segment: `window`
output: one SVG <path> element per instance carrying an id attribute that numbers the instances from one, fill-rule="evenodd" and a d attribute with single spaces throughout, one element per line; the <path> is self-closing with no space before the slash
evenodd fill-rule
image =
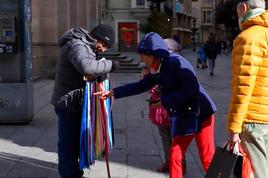
<path id="1" fill-rule="evenodd" d="M 136 0 L 136 5 L 145 5 L 145 0 Z"/>
<path id="2" fill-rule="evenodd" d="M 213 6 L 213 1 L 211 0 L 203 0 L 203 6 Z"/>
<path id="3" fill-rule="evenodd" d="M 208 11 L 203 11 L 203 23 L 206 24 L 211 24 L 212 22 L 212 11 L 210 10 L 206 10 Z"/>

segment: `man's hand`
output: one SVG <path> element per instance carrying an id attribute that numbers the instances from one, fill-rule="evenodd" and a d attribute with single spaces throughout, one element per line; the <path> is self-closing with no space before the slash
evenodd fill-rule
<path id="1" fill-rule="evenodd" d="M 105 100 L 113 96 L 113 90 L 109 90 L 111 91 L 102 91 L 94 93 L 92 94 L 95 95 L 99 95 L 101 99 Z"/>
<path id="2" fill-rule="evenodd" d="M 85 81 L 89 81 L 87 82 L 94 81 L 96 80 L 96 76 L 89 74 L 88 74 L 84 76 L 83 79 Z"/>
<path id="3" fill-rule="evenodd" d="M 229 138 L 228 143 L 229 141 L 229 146 L 230 150 L 233 150 L 234 146 L 236 142 L 240 143 L 241 141 L 240 136 L 239 138 L 239 133 L 229 133 Z"/>
<path id="4" fill-rule="evenodd" d="M 111 72 L 115 70 L 118 70 L 120 67 L 120 62 L 116 61 L 112 61 L 112 65 Z"/>

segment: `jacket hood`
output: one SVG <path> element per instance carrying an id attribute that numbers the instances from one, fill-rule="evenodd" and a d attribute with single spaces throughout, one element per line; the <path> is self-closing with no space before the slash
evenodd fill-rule
<path id="1" fill-rule="evenodd" d="M 164 59 L 168 57 L 169 55 L 169 53 L 167 45 L 164 41 L 162 37 L 158 34 L 154 32 L 150 32 L 145 35 L 139 44 L 137 49 L 138 53 L 140 53 L 152 55 L 156 57 L 162 58 Z"/>
<path id="2" fill-rule="evenodd" d="M 78 28 L 73 28 L 64 33 L 62 37 L 58 40 L 59 45 L 62 46 L 67 42 L 74 39 L 79 39 L 83 41 L 88 44 L 90 43 L 88 42 L 93 42 L 95 44 L 96 42 L 97 41 L 90 36 L 88 31 L 80 27 L 76 27 Z"/>
<path id="3" fill-rule="evenodd" d="M 265 27 L 268 27 L 268 11 L 265 11 L 265 12 L 258 16 L 245 21 L 245 22 L 242 23 L 242 29 L 244 30 L 252 26 L 257 25 Z"/>

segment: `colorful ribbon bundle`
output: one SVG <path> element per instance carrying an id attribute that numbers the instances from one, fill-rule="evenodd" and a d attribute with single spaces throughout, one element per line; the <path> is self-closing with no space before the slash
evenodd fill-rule
<path id="1" fill-rule="evenodd" d="M 106 80 L 101 83 L 93 82 L 86 82 L 86 86 L 85 88 L 82 109 L 82 116 L 80 136 L 80 156 L 79 161 L 81 170 L 85 168 L 90 168 L 90 166 L 94 164 L 96 159 L 100 159 L 101 157 L 105 155 L 107 166 L 108 173 L 109 175 L 108 155 L 113 146 L 113 127 L 112 123 L 111 102 L 110 98 L 106 100 L 102 100 L 97 96 L 92 94 L 99 91 L 106 91 L 110 90 L 110 85 L 109 80 Z"/>

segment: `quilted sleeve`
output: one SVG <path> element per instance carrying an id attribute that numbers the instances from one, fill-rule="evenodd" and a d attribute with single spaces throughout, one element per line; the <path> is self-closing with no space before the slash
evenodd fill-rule
<path id="1" fill-rule="evenodd" d="M 227 129 L 232 133 L 241 133 L 242 129 L 242 125 L 247 115 L 249 103 L 253 92 L 256 80 L 257 74 L 261 65 L 262 61 L 262 51 L 258 45 L 258 41 L 253 38 L 246 37 L 242 35 L 239 35 L 234 42 L 234 48 L 232 54 L 232 73 L 231 90 L 232 88 L 231 94 L 231 98 L 227 120 Z"/>

